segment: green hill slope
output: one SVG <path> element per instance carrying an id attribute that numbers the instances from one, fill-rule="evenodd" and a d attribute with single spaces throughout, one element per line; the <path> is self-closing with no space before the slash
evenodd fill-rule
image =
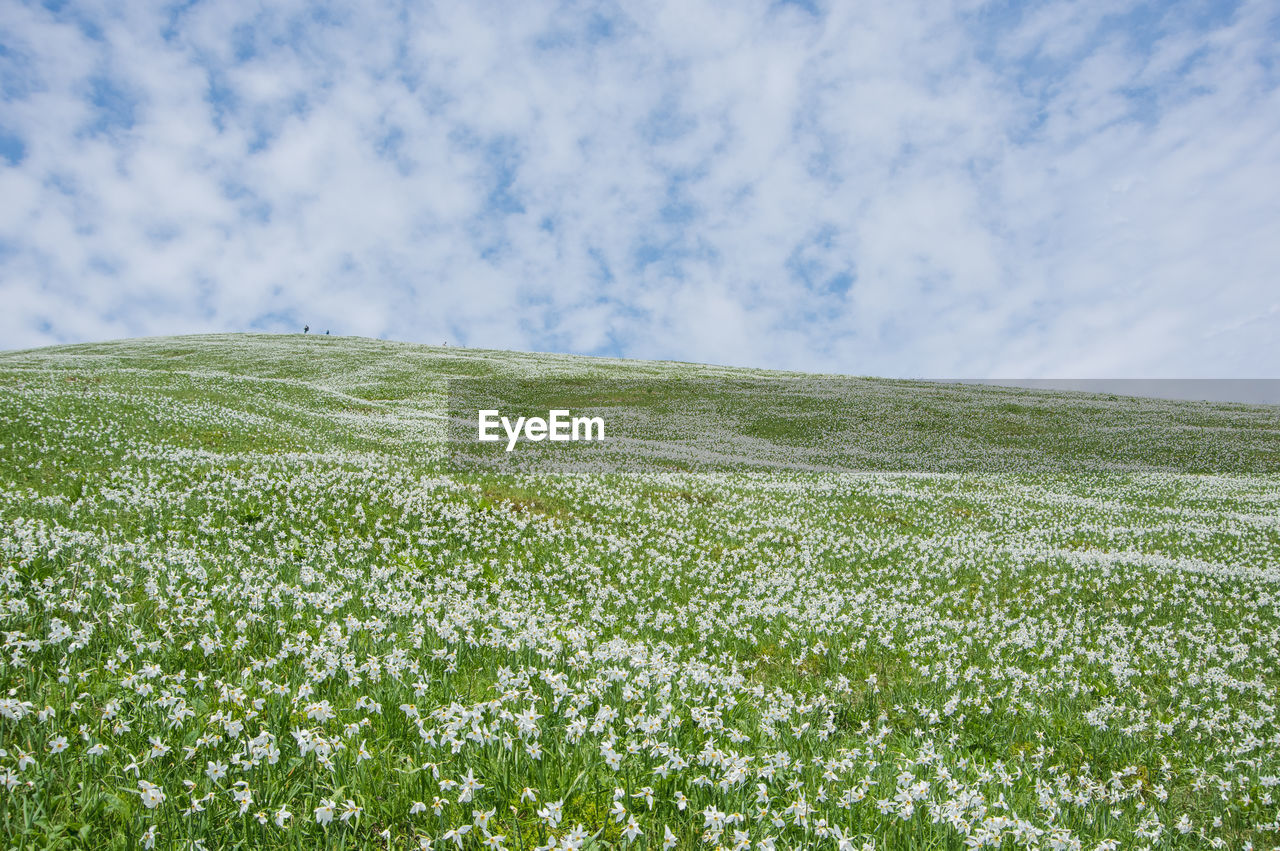
<path id="1" fill-rule="evenodd" d="M 0 737 L 0 823 L 16 845 L 327 847 L 705 847 L 1095 847 L 1109 839 L 1128 847 L 1270 846 L 1276 837 L 1280 687 L 1280 416 L 1275 409 L 404 345 L 351 338 L 227 335 L 128 341 L 0 354 Z M 615 439 L 596 465 L 479 464 L 447 440 L 462 388 L 480 388 L 505 409 L 537 410 L 545 392 L 609 412 Z"/>

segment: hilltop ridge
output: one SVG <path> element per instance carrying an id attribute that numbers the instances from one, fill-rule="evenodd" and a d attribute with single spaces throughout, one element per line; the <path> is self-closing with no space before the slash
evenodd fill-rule
<path id="1" fill-rule="evenodd" d="M 598 390 L 613 382 L 664 382 L 661 390 L 630 399 L 628 412 L 647 415 L 650 436 L 661 432 L 665 438 L 649 446 L 660 452 L 678 446 L 691 456 L 829 469 L 1003 470 L 1126 468 L 1225 474 L 1280 471 L 1280 411 L 1272 406 L 1168 400 L 993 386 L 811 374 L 694 364 L 429 346 L 351 337 L 229 334 L 140 339 L 0 353 L 2 381 L 38 380 L 64 402 L 118 394 L 122 405 L 151 410 L 152 434 L 167 417 L 185 421 L 193 415 L 163 414 L 153 409 L 163 404 L 211 406 L 280 426 L 272 437 L 257 429 L 258 440 L 302 452 L 337 446 L 395 453 L 427 453 L 446 438 L 437 422 L 447 409 L 449 381 L 486 381 L 523 397 L 506 400 L 512 404 L 536 403 L 537 382 L 594 381 Z M 249 426 L 230 423 L 221 441 L 201 437 L 209 428 L 171 429 L 165 441 L 191 450 L 230 446 Z"/>

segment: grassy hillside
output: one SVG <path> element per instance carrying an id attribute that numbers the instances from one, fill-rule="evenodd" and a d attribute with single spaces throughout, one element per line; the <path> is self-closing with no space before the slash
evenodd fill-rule
<path id="1" fill-rule="evenodd" d="M 1280 411 L 1276 409 L 415 346 L 349 338 L 228 335 L 141 340 L 0 354 L 0 782 L 0 829 L 14 847 L 155 847 L 768 848 L 1127 848 L 1274 847 L 1280 777 Z M 455 378 L 517 410 L 537 409 L 543 387 L 626 423 L 598 467 L 467 464 L 445 441 Z"/>

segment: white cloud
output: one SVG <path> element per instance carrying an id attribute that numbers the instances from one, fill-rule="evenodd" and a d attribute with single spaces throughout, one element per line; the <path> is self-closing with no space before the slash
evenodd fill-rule
<path id="1" fill-rule="evenodd" d="M 344 9 L 310 4 L 84 5 L 58 13 L 13 3 L 3 11 L 0 130 L 22 140 L 23 158 L 0 169 L 0 346 L 216 329 L 321 330 L 510 348 L 547 348 L 885 375 L 1280 375 L 1275 280 L 1280 166 L 1276 23 L 1265 2 L 1246 3 L 1229 15 L 1111 4 L 1045 3 L 1024 13 L 992 5 L 920 3 L 832 4 L 818 17 L 791 4 L 682 2 L 627 4 L 455 4 Z"/>

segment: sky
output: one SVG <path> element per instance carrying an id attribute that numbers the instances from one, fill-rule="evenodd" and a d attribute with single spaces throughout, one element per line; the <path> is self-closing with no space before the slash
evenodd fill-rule
<path id="1" fill-rule="evenodd" d="M 556 3 L 452 3 L 4 2 L 0 22 L 0 350 L 137 336 L 222 331 L 315 332 L 467 346 L 664 359 L 893 377 L 1280 377 L 1280 3 L 1271 2 L 980 2 L 974 0 Z"/>

